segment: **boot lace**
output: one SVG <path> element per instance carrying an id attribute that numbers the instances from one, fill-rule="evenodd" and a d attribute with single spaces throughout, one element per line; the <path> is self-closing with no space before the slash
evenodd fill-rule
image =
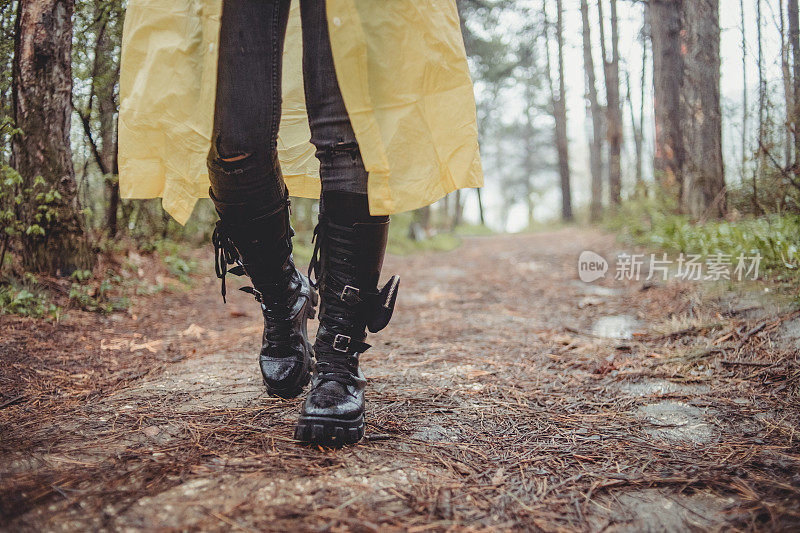
<path id="1" fill-rule="evenodd" d="M 294 282 L 294 273 L 291 269 L 282 274 L 281 278 L 267 291 L 260 291 L 252 287 L 244 287 L 239 290 L 252 294 L 261 305 L 265 321 L 264 330 L 264 347 L 273 350 L 291 346 L 294 340 L 294 331 L 290 302 L 296 289 Z M 277 355 L 271 351 L 271 355 Z"/>
<path id="2" fill-rule="evenodd" d="M 353 250 L 356 244 L 352 232 L 343 227 L 336 231 L 330 231 L 329 221 L 324 215 L 320 215 L 319 222 L 315 228 L 312 239 L 314 247 L 308 271 L 308 277 L 313 287 L 319 289 L 323 300 L 324 310 L 320 317 L 321 328 L 335 335 L 341 332 L 350 338 L 350 348 L 346 351 L 339 351 L 327 342 L 320 342 L 319 337 L 315 345 L 318 374 L 323 381 L 335 381 L 345 385 L 356 385 L 357 361 L 352 345 L 357 342 L 362 346 L 362 351 L 370 346 L 361 342 L 364 334 L 358 335 L 359 330 L 363 331 L 364 326 L 357 323 L 357 316 L 362 312 L 358 304 L 348 304 L 337 289 L 347 287 L 353 287 L 356 271 L 356 267 L 345 250 Z M 322 258 L 323 250 L 325 255 L 324 262 Z"/>
<path id="3" fill-rule="evenodd" d="M 338 382 L 346 386 L 352 385 L 356 385 L 356 359 L 354 355 L 333 351 L 329 349 L 322 349 L 315 347 L 317 362 L 317 370 L 321 380 Z"/>
<path id="4" fill-rule="evenodd" d="M 228 272 L 235 275 L 240 276 L 245 274 L 244 269 L 239 252 L 230 238 L 227 229 L 221 220 L 217 220 L 212 236 L 212 243 L 214 247 L 215 271 L 216 275 L 221 281 L 221 293 L 224 303 L 226 303 L 226 276 Z M 228 270 L 228 265 L 237 265 L 232 269 Z"/>
<path id="5" fill-rule="evenodd" d="M 264 340 L 265 348 L 277 349 L 289 346 L 293 343 L 293 326 L 290 314 L 291 308 L 287 303 L 290 299 L 295 288 L 293 283 L 294 269 L 282 270 L 281 276 L 270 287 L 266 287 L 261 290 L 251 286 L 240 287 L 241 291 L 251 294 L 261 305 L 263 315 L 265 319 Z M 221 294 L 226 304 L 226 277 L 228 273 L 238 276 L 247 275 L 239 252 L 229 235 L 229 232 L 222 220 L 218 220 L 212 235 L 212 243 L 214 247 L 216 276 L 221 280 Z M 236 265 L 229 270 L 228 265 Z"/>

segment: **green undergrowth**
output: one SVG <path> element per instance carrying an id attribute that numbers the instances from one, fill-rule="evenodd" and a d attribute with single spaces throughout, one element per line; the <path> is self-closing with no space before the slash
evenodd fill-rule
<path id="1" fill-rule="evenodd" d="M 192 285 L 192 276 L 198 269 L 198 264 L 196 260 L 190 256 L 189 245 L 171 240 L 161 240 L 154 243 L 154 251 L 158 253 L 169 274 L 183 284 L 188 286 Z"/>
<path id="2" fill-rule="evenodd" d="M 437 232 L 427 237 L 415 239 L 411 237 L 410 228 L 413 222 L 413 214 L 409 212 L 392 215 L 389 230 L 389 240 L 387 246 L 387 251 L 392 254 L 399 255 L 405 255 L 422 251 L 449 251 L 461 246 L 461 238 L 454 232 Z"/>
<path id="3" fill-rule="evenodd" d="M 199 269 L 192 246 L 167 239 L 160 239 L 133 249 L 130 242 L 116 241 L 103 244 L 99 262 L 93 270 L 76 270 L 68 277 L 57 277 L 37 276 L 27 272 L 13 273 L 9 267 L 6 275 L 0 279 L 0 314 L 7 314 L 57 320 L 70 309 L 78 309 L 91 312 L 110 313 L 128 310 L 133 295 L 150 295 L 165 291 L 181 291 L 192 287 L 194 282 L 193 276 Z"/>
<path id="4" fill-rule="evenodd" d="M 387 248 L 388 253 L 396 255 L 407 255 L 418 252 L 427 251 L 450 251 L 459 247 L 462 242 L 461 238 L 456 234 L 452 233 L 438 233 L 428 238 L 418 240 L 410 239 L 407 235 L 399 234 L 393 234 L 390 229 L 390 236 Z"/>
<path id="5" fill-rule="evenodd" d="M 28 274 L 21 279 L 10 280 L 0 285 L 0 314 L 11 314 L 36 318 L 44 318 L 57 321 L 61 314 L 61 308 L 52 302 L 49 294 L 40 287 L 35 276 Z"/>
<path id="6" fill-rule="evenodd" d="M 655 248 L 674 253 L 698 254 L 704 257 L 719 254 L 728 255 L 734 259 L 741 255 L 750 256 L 761 254 L 761 270 L 773 281 L 785 282 L 795 286 L 800 283 L 800 215 L 792 214 L 742 218 L 734 221 L 709 221 L 698 223 L 690 221 L 688 217 L 671 213 L 653 200 L 644 200 L 625 204 L 616 215 L 607 219 L 607 227 L 619 233 L 624 241 L 633 244 Z"/>
<path id="7" fill-rule="evenodd" d="M 454 231 L 456 235 L 465 236 L 489 236 L 494 235 L 497 233 L 487 226 L 479 224 L 464 224 L 456 227 Z"/>

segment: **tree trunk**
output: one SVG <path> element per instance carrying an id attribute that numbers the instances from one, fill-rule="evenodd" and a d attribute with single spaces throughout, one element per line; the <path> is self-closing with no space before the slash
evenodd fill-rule
<path id="1" fill-rule="evenodd" d="M 626 72 L 627 99 L 629 103 L 629 108 L 631 116 L 631 123 L 634 139 L 635 161 L 635 192 L 636 196 L 644 195 L 645 188 L 644 186 L 642 172 L 643 159 L 642 155 L 643 145 L 643 121 L 637 124 L 636 114 L 634 112 L 632 97 L 630 75 Z M 642 59 L 645 60 L 646 49 Z"/>
<path id="2" fill-rule="evenodd" d="M 607 58 L 606 52 L 603 7 L 603 0 L 598 0 L 599 26 L 607 99 L 607 137 L 609 145 L 609 190 L 611 205 L 618 205 L 621 201 L 621 157 L 622 135 L 622 112 L 620 104 L 619 77 L 619 46 L 618 19 L 616 5 L 616 0 L 610 0 L 611 14 L 612 47 L 611 60 Z"/>
<path id="3" fill-rule="evenodd" d="M 554 111 L 556 126 L 556 140 L 558 156 L 558 163 L 562 197 L 562 219 L 566 221 L 573 220 L 570 177 L 567 125 L 566 94 L 564 74 L 564 61 L 563 54 L 564 50 L 563 33 L 563 0 L 557 0 L 557 35 L 559 82 L 558 98 L 554 103 Z"/>
<path id="4" fill-rule="evenodd" d="M 649 6 L 654 58 L 654 86 L 656 102 L 656 155 L 654 163 L 656 174 L 661 184 L 669 193 L 677 195 L 680 210 L 695 219 L 722 216 L 725 211 L 725 188 L 721 138 L 719 0 L 653 0 Z"/>
<path id="5" fill-rule="evenodd" d="M 798 131 L 800 112 L 800 23 L 798 20 L 798 0 L 788 0 L 789 43 L 792 53 L 793 100 L 794 101 L 793 120 L 794 145 L 795 149 L 794 160 L 795 165 L 800 164 L 800 131 Z"/>
<path id="6" fill-rule="evenodd" d="M 480 226 L 485 226 L 486 224 L 484 211 L 484 207 L 482 197 L 482 188 L 476 188 L 477 199 L 479 211 Z"/>
<path id="7" fill-rule="evenodd" d="M 759 85 L 758 98 L 758 135 L 757 166 L 752 176 L 751 184 L 752 188 L 752 213 L 757 216 L 760 210 L 758 199 L 758 183 L 763 176 L 765 166 L 766 146 L 765 148 L 766 128 L 765 120 L 766 116 L 766 80 L 764 74 L 763 39 L 762 24 L 762 4 L 761 0 L 757 0 L 756 4 L 757 16 L 757 64 Z"/>
<path id="8" fill-rule="evenodd" d="M 742 145 L 741 166 L 741 178 L 744 183 L 745 177 L 747 154 L 747 130 L 749 114 L 748 103 L 747 70 L 747 57 L 746 34 L 744 0 L 740 0 L 741 27 L 742 39 L 741 43 L 742 55 L 743 107 L 742 105 L 742 132 L 741 141 Z"/>
<path id="9" fill-rule="evenodd" d="M 13 4 L 9 3 L 0 8 L 0 35 L 7 36 L 13 35 L 15 19 L 15 14 L 12 13 Z M 0 161 L 7 162 L 9 155 L 7 149 L 10 144 L 10 134 L 7 128 L 0 128 L 0 144 L 3 148 L 0 152 Z M 0 67 L 5 72 L 12 72 L 13 50 L 9 51 L 6 46 L 0 49 Z M 7 89 L 0 91 L 0 113 L 6 114 L 10 95 Z M 6 233 L 5 240 L 9 237 Z"/>
<path id="10" fill-rule="evenodd" d="M 783 3 L 779 1 L 779 23 L 781 51 L 781 67 L 784 95 L 785 106 L 784 143 L 784 168 L 790 168 L 793 155 L 793 140 L 792 135 L 793 111 L 794 107 L 792 89 L 791 70 L 789 64 L 789 46 L 785 24 L 785 15 Z"/>
<path id="11" fill-rule="evenodd" d="M 610 68 L 611 79 L 608 85 L 610 88 L 608 105 L 610 109 L 611 120 L 608 134 L 609 138 L 609 180 L 611 199 L 614 204 L 621 204 L 621 152 L 623 141 L 622 109 L 620 95 L 620 70 L 619 65 L 620 61 L 619 46 L 619 24 L 617 10 L 617 0 L 610 0 L 612 40 L 612 58 Z"/>
<path id="12" fill-rule="evenodd" d="M 628 100 L 634 144 L 635 156 L 635 197 L 645 197 L 647 194 L 647 189 L 644 183 L 643 174 L 644 119 L 645 92 L 646 82 L 647 60 L 647 53 L 646 24 L 643 24 L 641 32 L 642 56 L 642 64 L 640 86 L 640 98 L 638 114 L 634 108 L 634 104 L 632 100 L 632 89 L 630 77 L 630 73 L 626 71 L 627 100 Z"/>
<path id="13" fill-rule="evenodd" d="M 103 161 L 105 169 L 105 182 L 108 200 L 108 205 L 106 215 L 106 227 L 110 236 L 115 236 L 117 229 L 117 213 L 119 198 L 117 172 L 113 169 L 116 151 L 115 115 L 117 111 L 117 105 L 115 95 L 115 88 L 119 77 L 117 67 L 114 60 L 114 45 L 107 30 L 109 21 L 105 20 L 98 32 L 96 51 L 97 51 L 95 74 L 93 81 L 98 104 L 101 147 L 100 157 Z M 95 0 L 95 11 L 99 16 L 103 16 L 103 2 Z"/>
<path id="14" fill-rule="evenodd" d="M 454 201 L 454 210 L 452 220 L 451 231 L 455 230 L 457 227 L 461 225 L 462 217 L 462 213 L 463 205 L 462 207 L 461 189 L 455 190 Z"/>
<path id="15" fill-rule="evenodd" d="M 442 210 L 443 216 L 440 228 L 446 229 L 451 226 L 450 201 L 451 193 L 444 196 L 442 204 Z"/>
<path id="16" fill-rule="evenodd" d="M 646 89 L 647 59 L 647 41 L 646 34 L 643 33 L 642 40 L 642 67 L 640 83 L 640 96 L 639 119 L 639 130 L 638 141 L 640 146 L 638 158 L 637 175 L 641 178 L 642 192 L 646 195 L 648 189 L 644 186 L 643 169 L 644 151 L 643 147 L 644 137 L 645 111 L 645 93 Z M 644 27 L 642 32 L 645 32 Z"/>
<path id="17" fill-rule="evenodd" d="M 77 189 L 69 141 L 72 84 L 71 67 L 72 16 L 75 0 L 20 0 L 16 23 L 13 72 L 13 99 L 15 124 L 23 131 L 12 140 L 14 164 L 23 179 L 23 188 L 32 191 L 20 206 L 20 218 L 33 228 L 40 228 L 45 234 L 33 230 L 22 236 L 24 249 L 22 256 L 23 265 L 27 270 L 67 274 L 78 268 L 87 268 L 92 262 L 77 195 Z M 46 201 L 49 220 L 39 208 L 43 202 L 35 195 L 50 192 L 51 201 Z M 45 183 L 37 184 L 37 176 Z"/>
<path id="18" fill-rule="evenodd" d="M 551 69 L 550 38 L 549 33 L 549 22 L 546 9 L 547 0 L 543 0 L 542 7 L 546 59 L 545 72 L 546 79 L 550 94 L 550 102 L 555 123 L 554 138 L 557 150 L 560 181 L 562 196 L 562 219 L 569 221 L 573 218 L 572 212 L 568 152 L 568 140 L 566 132 L 566 107 L 564 99 L 565 91 L 563 76 L 563 40 L 562 1 L 558 0 L 558 19 L 559 67 L 560 77 L 558 94 L 553 84 Z"/>
<path id="19" fill-rule="evenodd" d="M 527 228 L 530 229 L 533 227 L 534 219 L 534 211 L 535 207 L 533 199 L 533 185 L 530 178 L 529 173 L 526 177 L 525 186 L 525 198 L 527 214 Z"/>
<path id="20" fill-rule="evenodd" d="M 430 206 L 424 206 L 424 207 L 417 209 L 412 212 L 412 219 L 408 229 L 408 238 L 415 241 L 420 241 L 428 237 L 429 230 Z"/>
<path id="21" fill-rule="evenodd" d="M 112 237 L 116 236 L 118 229 L 118 213 L 120 201 L 118 157 L 118 129 L 115 129 L 113 146 L 112 169 L 112 181 L 107 178 L 106 183 L 109 194 L 109 202 L 106 220 L 108 233 Z"/>
<path id="22" fill-rule="evenodd" d="M 590 149 L 591 194 L 590 213 L 590 220 L 596 222 L 601 218 L 602 212 L 603 187 L 602 164 L 602 111 L 598 102 L 594 61 L 592 53 L 591 33 L 590 29 L 588 0 L 581 0 L 580 6 L 582 21 L 584 67 L 586 76 L 587 90 L 586 97 L 588 102 L 592 125 L 592 133 Z"/>
<path id="23" fill-rule="evenodd" d="M 681 126 L 685 156 L 681 198 L 682 210 L 695 219 L 708 217 L 715 218 L 723 216 L 725 211 L 725 186 L 722 150 L 722 128 L 720 94 L 720 49 L 719 0 L 693 0 L 683 2 L 682 22 L 684 27 L 682 48 L 685 52 L 683 62 L 684 66 L 683 103 L 685 107 Z"/>
<path id="24" fill-rule="evenodd" d="M 648 14 L 650 22 L 652 40 L 655 130 L 654 172 L 656 181 L 668 196 L 677 196 L 681 189 L 683 162 L 684 158 L 680 127 L 681 104 L 680 99 L 683 83 L 683 58 L 681 52 L 681 10 L 682 0 L 652 0 L 649 4 Z"/>

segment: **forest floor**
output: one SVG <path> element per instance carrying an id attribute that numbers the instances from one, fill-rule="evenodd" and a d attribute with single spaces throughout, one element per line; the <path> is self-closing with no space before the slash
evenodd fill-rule
<path id="1" fill-rule="evenodd" d="M 545 233 L 467 238 L 458 250 L 387 257 L 384 273 L 402 275 L 396 315 L 387 330 L 370 337 L 373 347 L 361 359 L 369 381 L 366 439 L 341 451 L 304 447 L 291 439 L 302 397 L 288 402 L 265 395 L 256 361 L 261 318 L 257 305 L 247 294 L 233 294 L 223 307 L 207 253 L 191 290 L 135 298 L 129 312 L 106 315 L 73 311 L 56 323 L 3 315 L 0 326 L 0 529 L 12 531 L 70 530 L 423 531 L 545 530 L 644 531 L 791 529 L 800 528 L 800 313 L 764 294 L 764 284 L 613 281 L 613 270 L 605 280 L 586 285 L 577 279 L 577 256 L 587 248 L 608 257 L 622 249 L 613 236 L 592 230 L 570 228 Z"/>

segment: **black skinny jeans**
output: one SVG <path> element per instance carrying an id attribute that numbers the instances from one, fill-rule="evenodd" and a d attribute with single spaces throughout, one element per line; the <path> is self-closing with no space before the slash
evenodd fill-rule
<path id="1" fill-rule="evenodd" d="M 227 218 L 244 221 L 275 210 L 284 199 L 286 190 L 277 156 L 277 138 L 281 112 L 281 83 L 283 47 L 291 0 L 223 0 L 212 145 L 208 157 L 211 193 L 217 207 Z M 320 163 L 320 174 L 323 192 L 334 191 L 367 195 L 367 175 L 341 94 L 333 63 L 324 0 L 300 0 L 303 41 L 303 70 L 306 104 L 313 143 Z"/>

